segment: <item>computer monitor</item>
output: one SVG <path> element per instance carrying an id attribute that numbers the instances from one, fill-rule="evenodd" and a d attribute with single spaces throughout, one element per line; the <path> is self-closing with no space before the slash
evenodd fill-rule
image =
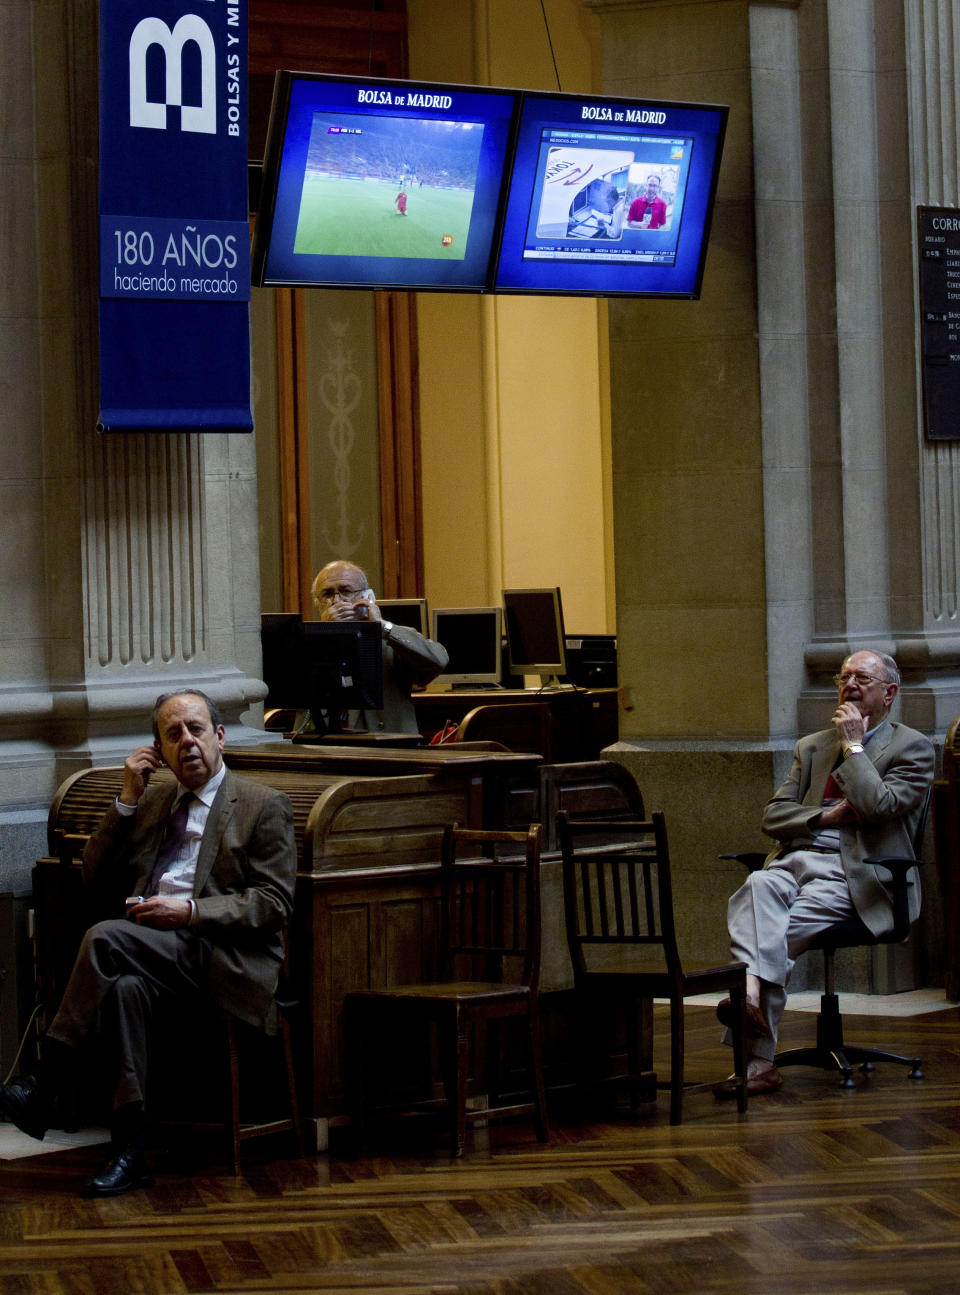
<path id="1" fill-rule="evenodd" d="M 542 687 L 559 687 L 560 677 L 566 674 L 565 643 L 560 588 L 512 589 L 502 591 L 506 635 L 511 674 L 539 674 Z"/>
<path id="2" fill-rule="evenodd" d="M 261 613 L 262 676 L 268 690 L 264 705 L 266 710 L 281 708 L 305 708 L 306 701 L 300 685 L 299 674 L 296 664 L 299 659 L 302 621 L 299 613 Z"/>
<path id="3" fill-rule="evenodd" d="M 269 690 L 265 704 L 268 709 L 280 707 L 310 711 L 318 733 L 341 731 L 343 711 L 383 708 L 382 656 L 382 634 L 377 622 L 303 622 L 298 613 L 263 613 L 260 621 L 264 679 Z"/>
<path id="4" fill-rule="evenodd" d="M 301 674 L 300 682 L 317 733 L 343 731 L 343 712 L 351 710 L 383 709 L 382 632 L 378 622 L 337 621 L 315 621 L 302 623 L 299 667 Z"/>
<path id="5" fill-rule="evenodd" d="M 435 682 L 450 684 L 454 688 L 485 687 L 498 687 L 501 681 L 501 607 L 474 607 L 470 608 L 437 608 L 432 613 L 432 637 L 448 651 L 449 661 L 447 667 L 437 678 Z"/>
<path id="6" fill-rule="evenodd" d="M 429 634 L 428 600 L 421 598 L 399 598 L 393 599 L 377 600 L 377 605 L 384 620 L 416 630 L 425 637 Z"/>

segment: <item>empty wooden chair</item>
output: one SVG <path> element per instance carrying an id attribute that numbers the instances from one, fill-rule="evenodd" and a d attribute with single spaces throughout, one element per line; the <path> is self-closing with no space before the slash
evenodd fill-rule
<path id="1" fill-rule="evenodd" d="M 467 1122 L 533 1114 L 538 1140 L 547 1141 L 548 1125 L 543 1087 L 537 1004 L 540 961 L 540 828 L 537 824 L 522 832 L 469 831 L 447 826 L 442 845 L 441 979 L 434 983 L 397 986 L 349 993 L 345 1000 L 345 1029 L 354 1119 L 364 1144 L 371 1074 L 375 1066 L 381 1075 L 389 1071 L 389 1058 L 382 1055 L 382 1041 L 398 1023 L 404 1030 L 423 1022 L 435 1026 L 449 1114 L 451 1155 L 463 1154 Z M 523 1024 L 529 1098 L 500 1103 L 495 1065 L 488 1066 L 486 1093 L 489 1103 L 481 1109 L 466 1109 L 473 1027 L 516 1018 Z M 482 849 L 490 855 L 477 857 Z"/>
<path id="2" fill-rule="evenodd" d="M 683 1000 L 692 994 L 728 993 L 740 1028 L 734 1031 L 734 1081 L 739 1111 L 746 1111 L 746 964 L 737 961 L 721 965 L 681 961 L 675 933 L 668 845 L 663 813 L 654 812 L 650 820 L 626 818 L 619 821 L 573 820 L 559 810 L 557 824 L 563 859 L 564 901 L 567 934 L 577 994 L 585 1013 L 594 999 L 619 1000 L 628 1007 L 628 1047 L 636 1080 L 635 1059 L 639 1052 L 635 1036 L 637 1000 L 669 999 L 670 1008 L 671 1072 L 669 1084 L 656 1084 L 670 1090 L 670 1122 L 681 1123 L 684 1093 L 713 1088 L 716 1083 L 684 1084 Z M 589 1054 L 581 1045 L 581 1057 Z"/>

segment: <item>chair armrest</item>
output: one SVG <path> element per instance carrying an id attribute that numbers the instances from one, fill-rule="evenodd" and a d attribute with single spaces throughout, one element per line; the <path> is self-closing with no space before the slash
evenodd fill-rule
<path id="1" fill-rule="evenodd" d="M 761 870 L 767 855 L 761 852 L 745 852 L 741 853 L 724 853 L 719 856 L 722 859 L 734 860 L 741 863 L 751 872 Z"/>
<path id="2" fill-rule="evenodd" d="M 890 888 L 892 892 L 895 937 L 899 940 L 906 939 L 909 932 L 910 924 L 908 901 L 909 887 L 914 884 L 907 876 L 908 871 L 918 865 L 917 859 L 898 856 L 864 858 L 864 863 L 883 868 L 890 873 Z"/>

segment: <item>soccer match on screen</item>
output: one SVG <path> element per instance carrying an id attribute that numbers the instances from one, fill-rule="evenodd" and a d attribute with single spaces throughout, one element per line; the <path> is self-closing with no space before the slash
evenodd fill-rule
<path id="1" fill-rule="evenodd" d="M 318 113 L 313 118 L 294 247 L 296 254 L 429 258 L 461 261 L 465 255 L 483 133 L 483 123 Z"/>

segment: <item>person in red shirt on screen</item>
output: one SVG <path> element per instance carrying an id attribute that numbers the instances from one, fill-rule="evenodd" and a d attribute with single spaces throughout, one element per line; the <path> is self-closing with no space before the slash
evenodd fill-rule
<path id="1" fill-rule="evenodd" d="M 627 224 L 629 228 L 656 229 L 661 228 L 666 222 L 667 210 L 665 201 L 659 195 L 661 179 L 656 173 L 647 176 L 644 192 L 632 202 L 628 213 Z"/>

